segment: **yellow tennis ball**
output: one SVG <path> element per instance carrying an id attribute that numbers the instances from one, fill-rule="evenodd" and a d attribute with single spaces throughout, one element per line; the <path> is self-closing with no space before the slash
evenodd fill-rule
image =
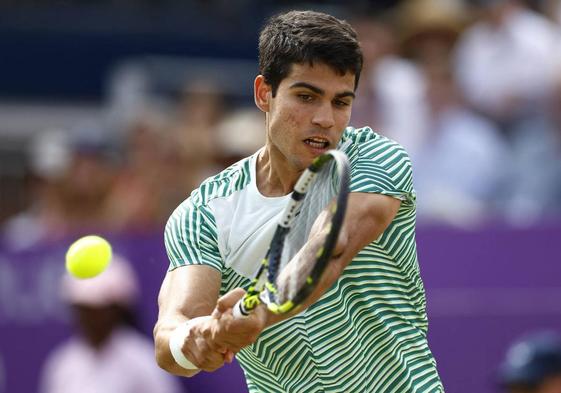
<path id="1" fill-rule="evenodd" d="M 74 276 L 82 279 L 94 277 L 103 272 L 108 266 L 112 256 L 112 249 L 110 244 L 103 238 L 99 236 L 92 235 L 81 238 L 74 242 L 69 248 L 66 254 L 66 268 L 69 273 Z"/>

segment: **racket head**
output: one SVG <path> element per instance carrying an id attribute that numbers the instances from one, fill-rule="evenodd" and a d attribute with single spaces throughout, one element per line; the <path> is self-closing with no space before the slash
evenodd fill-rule
<path id="1" fill-rule="evenodd" d="M 279 235 L 275 232 L 268 256 L 268 279 L 260 298 L 273 313 L 287 313 L 303 303 L 314 290 L 333 255 L 344 220 L 349 192 L 350 168 L 346 154 L 336 150 L 331 150 L 316 158 L 296 183 L 291 202 L 294 206 L 288 205 L 278 229 Z"/>

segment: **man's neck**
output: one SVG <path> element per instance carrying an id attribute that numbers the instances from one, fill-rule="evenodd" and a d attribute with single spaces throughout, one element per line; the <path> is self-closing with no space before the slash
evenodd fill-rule
<path id="1" fill-rule="evenodd" d="M 265 196 L 272 197 L 284 196 L 291 192 L 297 180 L 302 172 L 293 168 L 279 152 L 267 145 L 259 152 L 257 157 L 256 170 L 256 182 L 258 190 Z"/>

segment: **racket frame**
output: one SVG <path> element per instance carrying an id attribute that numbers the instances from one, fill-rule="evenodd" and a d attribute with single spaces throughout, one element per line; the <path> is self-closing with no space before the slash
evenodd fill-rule
<path id="1" fill-rule="evenodd" d="M 266 255 L 262 261 L 256 276 L 252 281 L 245 295 L 234 307 L 234 315 L 238 317 L 246 316 L 261 303 L 266 304 L 268 309 L 275 314 L 283 314 L 291 311 L 310 295 L 329 261 L 336 244 L 343 222 L 346 210 L 349 191 L 350 171 L 348 160 L 345 154 L 337 150 L 330 150 L 315 159 L 299 178 L 294 187 L 289 201 L 283 212 L 272 239 Z M 277 289 L 275 282 L 277 277 L 285 239 L 289 232 L 292 224 L 301 208 L 306 195 L 317 175 L 330 160 L 335 160 L 339 179 L 338 192 L 336 198 L 336 203 L 331 203 L 332 215 L 329 231 L 325 241 L 316 254 L 316 262 L 312 270 L 306 279 L 306 283 L 297 293 L 293 299 L 289 299 L 281 304 L 277 301 Z"/>

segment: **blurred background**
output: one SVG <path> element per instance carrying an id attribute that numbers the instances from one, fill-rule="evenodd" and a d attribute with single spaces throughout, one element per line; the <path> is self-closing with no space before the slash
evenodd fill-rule
<path id="1" fill-rule="evenodd" d="M 149 339 L 157 315 L 156 294 L 168 264 L 163 247 L 163 227 L 169 214 L 203 179 L 256 150 L 263 144 L 263 115 L 253 106 L 252 83 L 257 71 L 257 37 L 266 17 L 288 9 L 311 9 L 328 12 L 350 21 L 359 33 L 366 60 L 350 125 L 367 125 L 404 145 L 412 158 L 418 201 L 418 245 L 421 271 L 427 291 L 430 342 L 447 392 L 489 393 L 502 391 L 499 369 L 510 345 L 524 335 L 542 331 L 561 333 L 561 0 L 428 0 L 374 1 L 362 0 L 305 2 L 284 0 L 59 0 L 0 1 L 0 393 L 36 392 L 44 382 L 47 358 L 76 331 L 72 309 L 60 294 L 65 250 L 78 236 L 94 233 L 106 236 L 138 276 L 135 326 Z M 214 373 L 176 381 L 184 392 L 245 392 L 241 370 L 234 364 Z"/>

